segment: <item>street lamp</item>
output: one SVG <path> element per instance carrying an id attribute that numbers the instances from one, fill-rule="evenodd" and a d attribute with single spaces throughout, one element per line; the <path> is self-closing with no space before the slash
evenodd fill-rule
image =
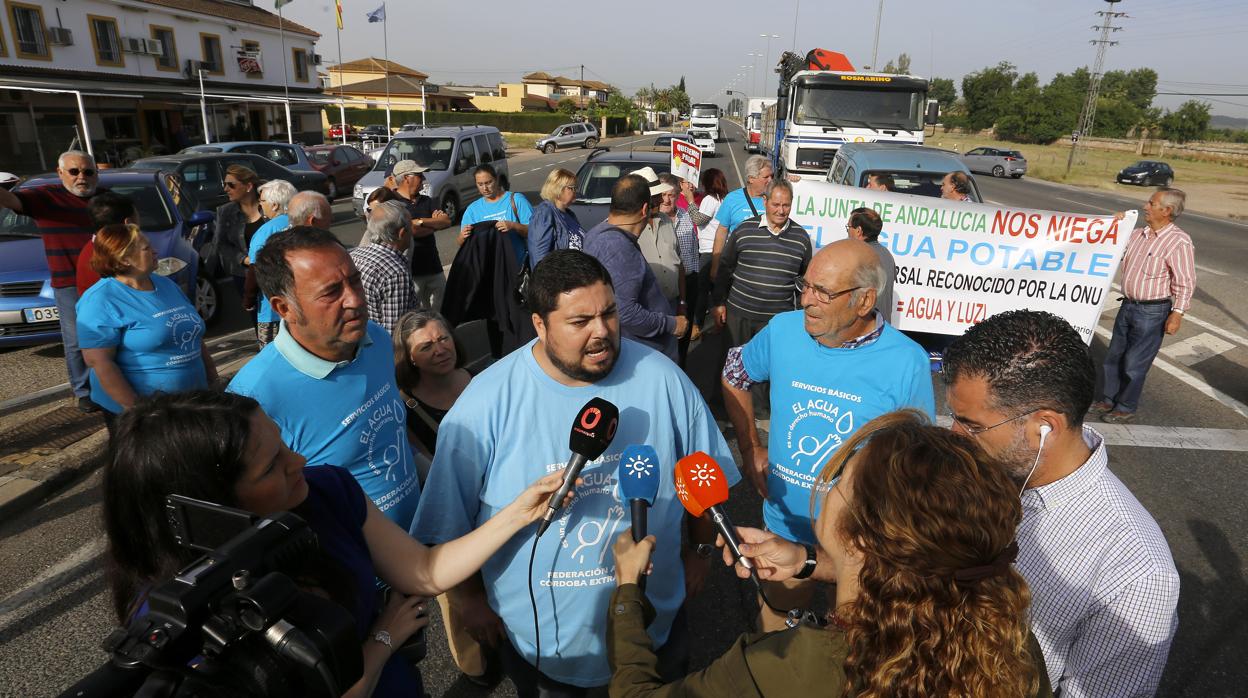
<path id="1" fill-rule="evenodd" d="M 765 59 L 764 64 L 764 76 L 762 88 L 764 96 L 768 90 L 768 83 L 770 79 L 766 71 L 767 66 L 766 61 L 770 55 L 770 43 L 772 39 L 777 39 L 782 38 L 778 35 L 774 34 L 765 34 L 759 34 L 760 38 L 765 38 L 767 42 L 767 47 L 764 55 Z"/>
<path id="2" fill-rule="evenodd" d="M 748 56 L 755 59 L 749 67 L 750 72 L 751 90 L 751 94 L 757 94 L 757 75 L 756 68 L 759 63 L 761 63 L 762 54 L 751 52 L 746 54 Z"/>
<path id="3" fill-rule="evenodd" d="M 875 29 L 873 48 L 871 69 L 878 72 L 878 50 L 880 29 L 884 4 L 884 0 L 879 0 Z"/>

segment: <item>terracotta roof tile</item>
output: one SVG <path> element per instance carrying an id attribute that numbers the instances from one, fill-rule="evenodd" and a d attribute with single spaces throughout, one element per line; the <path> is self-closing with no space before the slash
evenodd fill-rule
<path id="1" fill-rule="evenodd" d="M 343 63 L 339 66 L 331 66 L 326 69 L 331 72 L 343 72 L 388 73 L 393 76 L 400 75 L 413 77 L 419 80 L 428 79 L 429 75 L 416 70 L 388 60 L 369 57 Z"/>

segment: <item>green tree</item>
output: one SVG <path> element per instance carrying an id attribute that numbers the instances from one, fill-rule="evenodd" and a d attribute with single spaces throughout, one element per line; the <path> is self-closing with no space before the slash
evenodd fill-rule
<path id="1" fill-rule="evenodd" d="M 996 66 L 984 69 L 965 76 L 962 81 L 962 94 L 966 111 L 965 126 L 968 130 L 976 131 L 991 128 L 1002 114 L 1009 100 L 1010 93 L 1017 78 L 1017 72 L 1014 65 L 1003 60 Z"/>
<path id="2" fill-rule="evenodd" d="M 568 97 L 564 97 L 557 102 L 556 109 L 561 113 L 571 115 L 575 113 L 578 109 L 576 102 L 572 99 Z"/>
<path id="3" fill-rule="evenodd" d="M 952 79 L 944 78 L 932 78 L 929 85 L 928 98 L 937 100 L 941 107 L 942 113 L 955 103 L 957 98 L 955 85 Z"/>
<path id="4" fill-rule="evenodd" d="M 633 101 L 626 97 L 618 91 L 612 90 L 608 96 L 608 100 L 604 108 L 604 112 L 609 116 L 618 117 L 626 117 L 631 115 L 636 111 L 636 107 Z"/>
<path id="5" fill-rule="evenodd" d="M 682 74 L 678 86 L 679 92 L 686 92 L 686 85 L 685 78 Z"/>
<path id="6" fill-rule="evenodd" d="M 1181 143 L 1202 138 L 1208 129 L 1210 118 L 1211 104 L 1194 100 L 1185 101 L 1176 111 L 1167 111 L 1161 120 L 1161 127 L 1164 134 L 1167 139 Z"/>

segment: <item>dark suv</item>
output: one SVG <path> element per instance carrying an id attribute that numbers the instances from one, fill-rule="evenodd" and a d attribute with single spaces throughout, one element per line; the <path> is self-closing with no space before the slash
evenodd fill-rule
<path id="1" fill-rule="evenodd" d="M 613 152 L 604 147 L 593 150 L 578 171 L 576 178 L 576 198 L 571 207 L 585 231 L 606 219 L 610 204 L 612 188 L 620 177 L 648 166 L 659 174 L 671 171 L 670 151 L 657 149 Z"/>
<path id="2" fill-rule="evenodd" d="M 1133 164 L 1121 170 L 1118 174 L 1116 179 L 1118 183 L 1148 186 L 1156 185 L 1161 186 L 1168 186 L 1174 181 L 1174 171 L 1167 163 L 1158 161 L 1148 161 L 1144 160 Z"/>
<path id="3" fill-rule="evenodd" d="M 200 210 L 214 211 L 227 200 L 223 183 L 226 168 L 234 164 L 242 165 L 252 170 L 263 180 L 269 181 L 277 179 L 288 181 L 299 191 L 316 191 L 328 196 L 329 192 L 326 175 L 316 171 L 294 171 L 256 154 L 230 152 L 226 153 L 188 153 L 139 159 L 128 167 L 138 170 L 162 170 L 177 174 L 182 180 L 184 189 L 194 197 Z"/>

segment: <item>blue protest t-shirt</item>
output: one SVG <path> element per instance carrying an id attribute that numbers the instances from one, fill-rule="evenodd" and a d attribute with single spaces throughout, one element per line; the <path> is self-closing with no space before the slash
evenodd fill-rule
<path id="1" fill-rule="evenodd" d="M 281 430 L 283 441 L 312 465 L 337 465 L 349 471 L 382 512 L 405 530 L 410 526 L 421 490 L 406 432 L 406 410 L 395 380 L 390 336 L 384 328 L 369 320 L 366 336 L 353 360 L 334 363 L 315 356 L 298 344 L 284 324 L 276 338 L 240 370 L 227 389 L 256 399 Z"/>
<path id="2" fill-rule="evenodd" d="M 859 427 L 877 416 L 906 407 L 919 409 L 934 419 L 934 397 L 928 355 L 920 346 L 886 323 L 878 340 L 855 349 L 822 346 L 805 331 L 803 310 L 778 314 L 742 349 L 742 363 L 752 382 L 770 381 L 771 421 L 768 448 L 768 497 L 762 509 L 768 529 L 787 539 L 814 545 L 810 492 L 816 477 L 840 445 L 849 439 Z"/>
<path id="3" fill-rule="evenodd" d="M 290 227 L 288 214 L 281 214 L 262 225 L 253 236 L 249 244 L 247 255 L 253 265 L 255 264 L 260 251 L 271 236 Z M 278 316 L 272 310 L 267 295 L 261 289 L 257 306 L 257 323 L 269 323 L 278 321 Z"/>
<path id="4" fill-rule="evenodd" d="M 739 188 L 728 193 L 716 212 L 715 219 L 731 233 L 742 222 L 757 215 L 762 215 L 765 211 L 763 196 L 747 198 L 743 188 Z M 756 213 L 752 210 L 749 203 L 752 199 Z"/>
<path id="5" fill-rule="evenodd" d="M 533 210 L 526 197 L 515 192 L 507 192 L 493 203 L 482 197 L 468 206 L 463 215 L 460 226 L 469 226 L 484 221 L 495 221 L 506 220 L 528 225 L 532 216 Z M 508 232 L 510 239 L 517 256 L 517 261 L 522 261 L 527 251 L 527 241 L 515 232 Z M 515 213 L 512 209 L 513 199 L 515 204 Z"/>
<path id="6" fill-rule="evenodd" d="M 411 534 L 423 543 L 435 545 L 465 534 L 495 515 L 535 480 L 566 465 L 570 427 L 583 405 L 595 395 L 614 403 L 620 410 L 618 430 L 604 456 L 586 465 L 572 504 L 563 509 L 537 544 L 534 580 L 528 575 L 528 561 L 536 525 L 526 528 L 500 549 L 481 569 L 490 605 L 500 616 L 512 645 L 532 664 L 537 659 L 528 585 L 534 584 L 541 629 L 541 672 L 559 681 L 585 687 L 607 684 L 611 676 L 606 649 L 607 606 L 615 585 L 612 549 L 615 538 L 631 525 L 629 507 L 619 499 L 617 475 L 621 452 L 631 444 L 651 444 L 658 455 L 660 489 L 648 517 L 648 531 L 658 538 L 647 593 L 657 612 L 649 631 L 656 647 L 666 642 L 674 616 L 684 601 L 684 577 L 680 555 L 683 508 L 676 498 L 673 475 L 677 459 L 695 451 L 706 451 L 721 465 L 730 485 L 741 479 L 730 452 L 700 394 L 679 368 L 662 354 L 623 338 L 619 357 L 609 376 L 587 387 L 568 387 L 549 377 L 533 357 L 534 341 L 501 359 L 471 382 L 439 426 L 436 454 Z"/>
<path id="7" fill-rule="evenodd" d="M 151 277 L 154 288 L 150 291 L 135 290 L 115 278 L 105 278 L 92 285 L 76 304 L 79 346 L 84 349 L 115 348 L 114 361 L 136 394 L 143 396 L 159 391 L 172 392 L 208 387 L 201 349 L 205 326 L 203 320 L 175 282 L 154 273 Z M 119 414 L 123 408 L 103 389 L 93 369 L 90 373 L 91 400 L 110 412 Z"/>

